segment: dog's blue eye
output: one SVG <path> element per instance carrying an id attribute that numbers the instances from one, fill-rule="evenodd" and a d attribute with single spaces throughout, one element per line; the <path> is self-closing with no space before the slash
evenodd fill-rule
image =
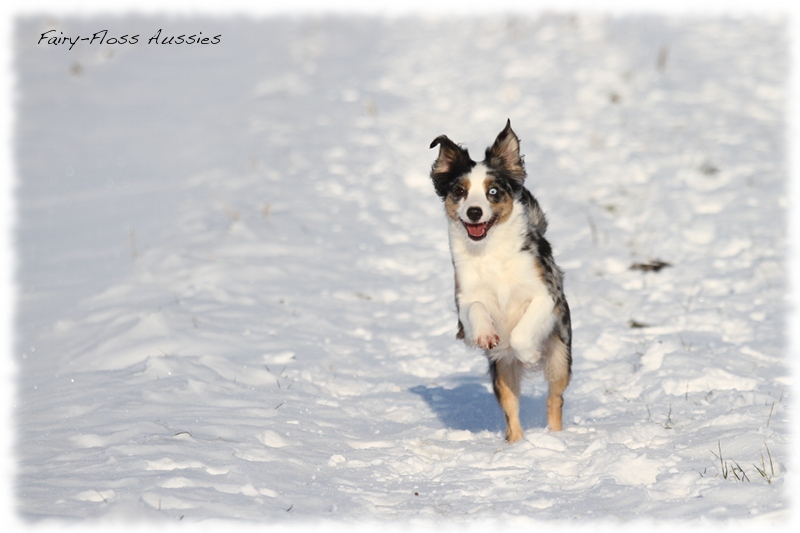
<path id="1" fill-rule="evenodd" d="M 498 189 L 493 187 L 489 189 L 488 194 L 491 196 L 496 196 L 498 193 Z"/>

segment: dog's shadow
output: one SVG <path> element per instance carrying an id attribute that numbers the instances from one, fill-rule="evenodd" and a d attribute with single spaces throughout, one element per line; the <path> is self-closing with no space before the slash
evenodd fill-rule
<path id="1" fill-rule="evenodd" d="M 487 431 L 505 433 L 505 422 L 503 413 L 494 396 L 481 381 L 476 378 L 452 388 L 418 386 L 408 389 L 423 398 L 440 420 L 448 428 L 476 432 Z M 521 395 L 520 400 L 520 421 L 523 429 L 542 428 L 546 426 L 546 410 L 544 398 Z"/>

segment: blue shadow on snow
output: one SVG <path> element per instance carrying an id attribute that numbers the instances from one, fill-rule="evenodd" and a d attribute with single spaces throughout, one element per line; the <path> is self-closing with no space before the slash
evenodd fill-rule
<path id="1" fill-rule="evenodd" d="M 482 383 L 475 379 L 452 388 L 418 386 L 408 389 L 423 398 L 446 428 L 476 432 L 487 431 L 505 433 L 505 422 L 503 414 L 493 394 Z M 520 420 L 524 430 L 546 426 L 546 415 L 545 398 L 541 397 L 532 398 L 522 395 L 520 399 Z"/>

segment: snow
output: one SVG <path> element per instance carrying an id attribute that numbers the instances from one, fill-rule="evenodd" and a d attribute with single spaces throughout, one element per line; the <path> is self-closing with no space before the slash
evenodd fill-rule
<path id="1" fill-rule="evenodd" d="M 788 272 L 788 24 L 782 16 L 624 16 L 580 13 L 479 16 L 215 18 L 76 18 L 29 16 L 15 21 L 17 272 L 14 508 L 22 524 L 205 523 L 227 520 L 283 526 L 364 523 L 459 526 L 496 522 L 518 527 L 585 526 L 646 520 L 675 525 L 785 525 L 790 515 L 792 382 L 787 358 Z M 503 442 L 503 417 L 492 395 L 482 354 L 456 341 L 453 284 L 444 213 L 428 178 L 431 139 L 444 132 L 479 155 L 508 119 L 521 139 L 531 188 L 547 213 L 556 259 L 564 270 L 574 329 L 574 378 L 565 395 L 564 431 L 545 430 L 544 381 L 535 375 L 525 384 L 521 418 L 527 437 L 515 446 Z M 39 34 L 53 27 L 69 35 L 141 33 L 140 45 L 118 47 L 77 45 L 72 51 L 35 44 Z M 160 27 L 167 33 L 222 34 L 222 44 L 201 48 L 145 45 Z M 672 264 L 656 273 L 629 269 L 654 258 Z"/>

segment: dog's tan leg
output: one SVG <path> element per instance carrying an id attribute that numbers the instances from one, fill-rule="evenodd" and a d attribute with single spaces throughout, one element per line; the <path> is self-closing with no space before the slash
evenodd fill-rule
<path id="1" fill-rule="evenodd" d="M 555 382 L 551 382 L 548 396 L 546 401 L 547 405 L 547 412 L 548 426 L 551 431 L 560 431 L 562 428 L 562 422 L 563 392 L 568 384 L 568 380 L 564 379 Z"/>
<path id="2" fill-rule="evenodd" d="M 546 401 L 548 426 L 551 431 L 561 431 L 562 424 L 563 393 L 569 384 L 571 371 L 571 360 L 568 348 L 561 339 L 554 335 L 547 342 L 547 360 L 545 368 L 545 376 L 549 384 L 549 393 Z"/>
<path id="3" fill-rule="evenodd" d="M 495 396 L 504 412 L 507 426 L 506 433 L 506 439 L 510 444 L 523 438 L 524 434 L 519 419 L 519 401 L 522 372 L 522 364 L 515 358 L 504 358 L 490 362 L 490 369 Z"/>

